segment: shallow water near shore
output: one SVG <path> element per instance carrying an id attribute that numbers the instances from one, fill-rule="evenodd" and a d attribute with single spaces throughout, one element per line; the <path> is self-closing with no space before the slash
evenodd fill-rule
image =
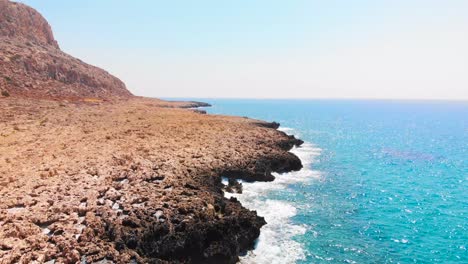
<path id="1" fill-rule="evenodd" d="M 265 217 L 268 223 L 262 230 L 256 249 L 242 257 L 242 263 L 468 263 L 468 103 L 463 102 L 409 101 L 298 100 L 224 100 L 196 99 L 213 104 L 212 108 L 205 109 L 210 113 L 246 116 L 263 120 L 280 122 L 286 132 L 296 135 L 307 142 L 303 147 L 291 150 L 303 160 L 305 167 L 302 171 L 279 175 L 274 183 L 244 183 L 244 193 L 238 197 L 244 205 Z"/>
<path id="2" fill-rule="evenodd" d="M 252 182 L 254 183 L 243 182 L 243 190 L 242 194 L 225 193 L 226 198 L 235 197 L 246 207 L 252 210 L 256 210 L 258 214 L 264 217 L 267 223 L 262 229 L 255 250 L 248 252 L 247 255 L 241 257 L 241 263 L 293 263 L 299 259 L 304 259 L 305 255 L 305 251 L 302 244 L 294 240 L 295 237 L 306 233 L 307 229 L 306 225 L 299 223 L 295 223 L 291 220 L 297 213 L 297 208 L 284 197 L 274 198 L 273 193 L 279 194 L 288 188 L 292 184 L 306 183 L 312 179 L 319 179 L 320 173 L 311 169 L 311 165 L 314 159 L 319 155 L 321 150 L 308 142 L 303 145 L 290 151 L 300 158 L 305 168 L 300 171 L 281 174 L 274 173 L 275 178 L 275 182 Z M 287 132 L 293 132 L 289 128 Z"/>

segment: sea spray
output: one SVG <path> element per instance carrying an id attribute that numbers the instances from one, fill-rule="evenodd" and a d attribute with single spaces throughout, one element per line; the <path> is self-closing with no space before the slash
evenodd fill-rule
<path id="1" fill-rule="evenodd" d="M 315 158 L 320 155 L 321 149 L 309 143 L 305 143 L 300 147 L 295 147 L 290 151 L 300 158 L 303 164 L 303 169 L 299 171 L 280 174 L 275 173 L 275 181 L 271 182 L 255 182 L 251 183 L 243 182 L 243 194 L 225 193 L 226 197 L 235 197 L 247 208 L 251 210 L 256 210 L 259 215 L 264 217 L 267 223 L 262 229 L 258 242 L 254 250 L 248 252 L 245 256 L 241 256 L 241 263 L 275 264 L 294 263 L 298 260 L 305 259 L 305 250 L 302 245 L 294 240 L 294 236 L 302 235 L 307 231 L 306 226 L 293 223 L 292 219 L 296 214 L 297 209 L 292 202 L 273 199 L 270 198 L 272 193 L 287 189 L 290 184 L 305 182 L 320 178 L 320 173 L 311 169 L 311 166 Z M 291 133 L 293 129 L 287 128 L 280 129 L 286 132 Z"/>

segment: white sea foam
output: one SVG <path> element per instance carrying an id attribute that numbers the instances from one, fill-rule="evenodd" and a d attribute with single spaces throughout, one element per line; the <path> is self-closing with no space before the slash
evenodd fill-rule
<path id="1" fill-rule="evenodd" d="M 287 127 L 281 127 L 277 129 L 286 133 L 291 133 L 295 130 L 293 128 Z"/>
<path id="2" fill-rule="evenodd" d="M 316 157 L 320 155 L 321 149 L 309 143 L 305 143 L 300 147 L 292 149 L 291 152 L 298 156 L 301 160 L 304 167 L 301 171 L 281 174 L 274 174 L 276 179 L 272 182 L 265 182 L 243 183 L 243 194 L 237 194 L 225 193 L 226 197 L 236 197 L 246 208 L 257 211 L 258 215 L 263 216 L 268 224 L 262 227 L 256 248 L 240 258 L 240 263 L 271 264 L 281 264 L 292 263 L 305 258 L 305 250 L 301 244 L 293 240 L 294 236 L 300 235 L 306 233 L 306 227 L 292 223 L 291 218 L 295 216 L 297 210 L 292 203 L 285 201 L 268 199 L 268 193 L 286 188 L 289 184 L 307 182 L 311 180 L 320 178 L 320 173 L 311 169 L 311 165 Z M 290 132 L 294 130 L 287 128 L 281 129 Z"/>

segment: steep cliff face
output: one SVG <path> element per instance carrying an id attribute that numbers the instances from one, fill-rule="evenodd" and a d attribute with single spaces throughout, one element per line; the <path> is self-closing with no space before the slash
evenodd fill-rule
<path id="1" fill-rule="evenodd" d="M 54 37 L 50 26 L 44 18 L 35 10 L 23 4 L 4 0 L 0 0 L 0 96 L 17 96 L 51 98 L 100 98 L 104 99 L 112 97 L 128 97 L 132 94 L 127 90 L 124 83 L 104 70 L 87 64 L 61 51 Z"/>
<path id="2" fill-rule="evenodd" d="M 22 4 L 16 3 L 12 3 L 6 0 L 0 0 L 0 36 L 12 38 L 22 38 L 29 41 L 40 44 L 53 46 L 57 48 L 59 47 L 53 36 L 51 28 L 47 22 L 38 12 L 31 8 Z"/>

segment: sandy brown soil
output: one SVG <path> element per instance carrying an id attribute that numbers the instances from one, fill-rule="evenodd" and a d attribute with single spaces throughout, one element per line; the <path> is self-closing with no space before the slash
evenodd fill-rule
<path id="1" fill-rule="evenodd" d="M 244 208 L 234 199 L 228 200 L 222 196 L 220 174 L 250 180 L 272 180 L 271 171 L 278 172 L 301 169 L 300 159 L 286 151 L 301 142 L 275 129 L 276 125 L 245 118 L 198 114 L 189 109 L 177 109 L 165 107 L 195 106 L 182 103 L 168 103 L 160 100 L 139 98 L 110 102 L 80 102 L 52 101 L 0 97 L 0 222 L 0 263 L 42 263 L 48 261 L 59 263 L 91 263 L 104 260 L 120 263 L 234 263 L 241 252 L 252 247 L 264 220 L 255 213 Z"/>

